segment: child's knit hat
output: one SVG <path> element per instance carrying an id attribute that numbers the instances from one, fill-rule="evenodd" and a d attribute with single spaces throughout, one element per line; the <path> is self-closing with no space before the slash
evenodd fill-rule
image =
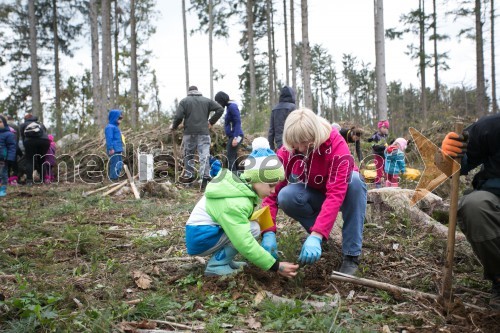
<path id="1" fill-rule="evenodd" d="M 399 145 L 403 151 L 405 151 L 407 147 L 407 140 L 403 138 L 397 138 L 394 142 L 395 144 L 399 144 Z"/>
<path id="2" fill-rule="evenodd" d="M 253 140 L 252 145 L 252 152 L 245 161 L 245 170 L 240 177 L 251 183 L 275 183 L 285 179 L 285 174 L 283 165 L 273 150 L 271 150 L 268 140 L 263 137 L 258 137 Z"/>
<path id="3" fill-rule="evenodd" d="M 383 127 L 389 128 L 389 121 L 387 120 L 381 120 L 383 121 L 379 121 L 378 124 L 378 125 L 379 130 L 382 126 Z"/>

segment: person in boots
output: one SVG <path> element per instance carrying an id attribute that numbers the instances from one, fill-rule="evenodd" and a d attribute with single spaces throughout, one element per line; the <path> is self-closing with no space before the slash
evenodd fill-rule
<path id="1" fill-rule="evenodd" d="M 106 140 L 106 147 L 107 153 L 109 157 L 109 179 L 113 182 L 117 181 L 119 177 L 123 167 L 122 152 L 123 154 L 123 137 L 121 131 L 119 127 L 123 118 L 123 114 L 121 110 L 110 110 L 108 116 L 108 125 L 106 126 L 104 131 Z"/>
<path id="2" fill-rule="evenodd" d="M 0 197 L 3 197 L 7 195 L 8 171 L 9 165 L 13 164 L 15 160 L 16 156 L 16 149 L 17 145 L 15 140 L 15 136 L 10 130 L 5 117 L 0 116 Z"/>
<path id="3" fill-rule="evenodd" d="M 329 122 L 308 109 L 304 108 L 291 112 L 285 122 L 283 137 L 283 147 L 276 152 L 285 169 L 287 181 L 278 183 L 274 192 L 263 201 L 263 206 L 269 206 L 274 224 L 274 226 L 263 231 L 262 246 L 271 253 L 277 253 L 276 232 L 276 216 L 279 207 L 284 213 L 300 223 L 309 234 L 303 245 L 298 261 L 302 264 L 313 264 L 320 259 L 322 252 L 321 243 L 329 237 L 340 210 L 344 221 L 342 232 L 342 249 L 343 261 L 339 271 L 346 274 L 353 275 L 357 272 L 362 246 L 364 220 L 367 202 L 367 193 L 366 184 L 358 172 L 346 142 L 336 129 L 332 128 Z"/>
<path id="4" fill-rule="evenodd" d="M 260 226 L 257 222 L 249 221 L 255 206 L 259 203 L 260 199 L 272 194 L 276 183 L 285 179 L 283 166 L 269 146 L 267 139 L 260 137 L 255 139 L 252 144 L 252 152 L 245 161 L 245 171 L 239 176 L 227 169 L 222 169 L 218 174 L 207 186 L 204 195 L 196 205 L 191 214 L 186 224 L 186 247 L 189 255 L 204 256 L 212 255 L 205 269 L 205 276 L 219 276 L 236 274 L 246 263 L 234 261 L 234 257 L 239 253 L 259 268 L 276 272 L 280 275 L 291 278 L 297 274 L 298 265 L 287 262 L 281 262 L 259 245 L 256 239 L 260 234 Z"/>
<path id="5" fill-rule="evenodd" d="M 397 138 L 385 151 L 385 163 L 384 170 L 386 174 L 386 187 L 399 187 L 399 173 L 404 174 L 406 169 L 405 158 L 404 152 L 407 146 L 407 141 L 403 138 Z"/>
<path id="6" fill-rule="evenodd" d="M 385 157 L 384 152 L 388 145 L 389 125 L 389 120 L 383 120 L 378 122 L 378 131 L 374 133 L 372 137 L 367 140 L 369 142 L 373 142 L 372 147 L 377 175 L 375 182 L 376 187 L 378 188 L 382 187 L 382 180 L 384 176 L 384 167 Z"/>
<path id="7" fill-rule="evenodd" d="M 26 186 L 33 186 L 33 173 L 35 169 L 40 177 L 41 182 L 43 182 L 43 175 L 42 170 L 43 158 L 50 146 L 50 142 L 48 138 L 47 130 L 43 124 L 39 122 L 37 117 L 29 113 L 24 116 L 25 121 L 20 127 L 20 131 L 25 149 L 26 159 L 25 161 L 26 165 L 26 175 L 27 173 Z"/>
<path id="8" fill-rule="evenodd" d="M 441 148 L 442 153 L 436 154 L 436 166 L 448 175 L 451 174 L 451 160 L 443 157 L 447 155 L 454 158 L 461 157 L 461 164 L 460 175 L 466 175 L 475 168 L 481 166 L 481 170 L 473 177 L 473 190 L 467 190 L 459 201 L 457 216 L 457 223 L 464 234 L 482 265 L 484 270 L 484 279 L 492 281 L 492 289 L 490 301 L 491 308 L 500 311 L 500 113 L 482 118 L 464 130 L 464 136 L 454 132 L 448 133 L 442 143 Z"/>

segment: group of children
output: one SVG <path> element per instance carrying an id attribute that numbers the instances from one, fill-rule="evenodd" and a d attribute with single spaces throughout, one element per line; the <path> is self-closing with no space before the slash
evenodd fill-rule
<path id="1" fill-rule="evenodd" d="M 13 118 L 0 115 L 0 197 L 5 197 L 7 194 L 7 186 L 17 186 L 20 176 L 18 162 L 23 155 L 26 173 L 26 185 L 31 185 L 33 178 L 33 170 L 37 170 L 41 179 L 47 184 L 55 181 L 53 170 L 56 164 L 56 144 L 52 135 L 48 135 L 44 126 L 40 123 L 30 114 L 25 115 L 25 122 L 19 127 L 13 122 Z M 47 145 L 40 145 L 39 140 L 47 141 Z M 43 147 L 41 152 L 39 147 Z"/>

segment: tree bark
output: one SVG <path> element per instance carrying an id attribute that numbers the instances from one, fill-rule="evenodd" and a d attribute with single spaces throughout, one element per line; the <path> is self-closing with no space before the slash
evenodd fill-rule
<path id="1" fill-rule="evenodd" d="M 213 19 L 213 0 L 209 0 L 209 48 L 210 70 L 210 98 L 214 98 L 213 79 L 214 74 L 213 67 L 213 28 L 214 24 Z"/>
<path id="2" fill-rule="evenodd" d="M 425 53 L 425 13 L 424 0 L 419 0 L 419 8 L 420 14 L 419 25 L 420 37 L 420 48 L 419 57 L 420 61 L 419 64 L 420 70 L 421 92 L 421 107 L 424 124 L 427 120 L 427 105 L 426 82 L 426 77 L 425 72 L 426 68 Z"/>
<path id="3" fill-rule="evenodd" d="M 257 111 L 256 88 L 255 62 L 254 45 L 253 14 L 254 16 L 253 10 L 254 0 L 247 0 L 246 6 L 247 16 L 247 34 L 248 42 L 249 64 L 249 72 L 250 94 L 250 114 L 256 117 Z"/>
<path id="4" fill-rule="evenodd" d="M 40 86 L 38 65 L 37 50 L 37 36 L 36 23 L 35 4 L 35 0 L 29 0 L 28 3 L 29 27 L 29 44 L 31 64 L 31 76 L 32 110 L 32 114 L 38 117 L 39 121 L 43 122 L 43 112 L 41 102 Z"/>
<path id="5" fill-rule="evenodd" d="M 286 4 L 287 0 L 283 0 L 284 26 L 285 47 L 285 54 L 286 72 L 285 70 L 286 76 L 286 85 L 289 86 L 289 73 L 290 69 L 289 64 L 289 57 L 288 36 L 287 15 L 287 9 Z"/>
<path id="6" fill-rule="evenodd" d="M 52 0 L 53 22 L 53 28 L 54 50 L 54 57 L 55 79 L 55 107 L 56 129 L 56 137 L 61 138 L 63 133 L 62 124 L 62 111 L 61 107 L 60 84 L 60 79 L 59 56 L 59 46 L 58 23 L 57 23 L 58 19 L 57 0 Z"/>
<path id="7" fill-rule="evenodd" d="M 271 16 L 271 4 L 272 0 L 266 0 L 266 19 L 267 29 L 268 51 L 268 90 L 270 107 L 272 108 L 275 103 L 274 100 L 274 75 L 273 52 L 272 39 Z"/>
<path id="8" fill-rule="evenodd" d="M 115 72 L 114 79 L 114 94 L 118 99 L 120 88 L 118 72 L 119 74 L 119 45 L 118 41 L 119 37 L 118 10 L 118 0 L 114 0 L 114 74 Z"/>
<path id="9" fill-rule="evenodd" d="M 186 92 L 188 91 L 189 85 L 189 66 L 188 47 L 187 32 L 186 15 L 185 0 L 182 0 L 182 10 L 183 24 L 184 42 L 184 46 L 185 66 L 185 74 Z"/>
<path id="10" fill-rule="evenodd" d="M 291 60 L 292 82 L 292 87 L 297 94 L 296 70 L 296 55 L 295 36 L 295 32 L 294 28 L 295 24 L 294 11 L 294 0 L 290 0 L 290 31 L 291 35 L 290 36 L 291 56 Z M 298 105 L 300 101 L 296 100 L 296 104 Z"/>
<path id="11" fill-rule="evenodd" d="M 307 0 L 301 0 L 302 31 L 303 61 L 303 75 L 304 97 L 304 103 L 306 108 L 313 109 L 313 102 L 310 79 L 311 71 L 311 59 L 309 42 L 308 29 L 308 5 Z"/>
<path id="12" fill-rule="evenodd" d="M 376 90 L 377 98 L 378 120 L 387 120 L 388 116 L 387 111 L 388 107 L 387 100 L 387 89 L 385 67 L 385 36 L 384 23 L 383 4 L 383 0 L 374 0 L 375 20 L 375 39 L 376 61 Z"/>
<path id="13" fill-rule="evenodd" d="M 102 106 L 100 80 L 99 44 L 98 17 L 98 13 L 97 0 L 90 0 L 90 6 L 89 10 L 90 20 L 91 44 L 92 64 L 92 90 L 94 119 L 94 123 L 100 126 L 104 126 L 103 119 L 105 119 L 103 116 L 104 110 Z"/>
<path id="14" fill-rule="evenodd" d="M 434 66 L 435 88 L 434 94 L 435 92 L 435 99 L 436 103 L 439 102 L 439 74 L 438 76 L 439 68 L 439 57 L 437 47 L 437 15 L 436 0 L 433 0 L 433 20 L 434 24 L 433 29 L 434 38 L 433 42 L 434 50 Z"/>
<path id="15" fill-rule="evenodd" d="M 102 74 L 101 81 L 103 109 L 103 114 L 104 118 L 100 121 L 106 123 L 107 113 L 111 107 L 112 103 L 110 93 L 110 82 L 112 82 L 112 79 L 110 75 L 110 68 L 112 67 L 111 58 L 110 16 L 110 0 L 101 0 L 102 30 Z"/>
<path id="16" fill-rule="evenodd" d="M 132 128 L 136 129 L 138 126 L 139 115 L 138 110 L 138 82 L 137 59 L 137 39 L 135 9 L 135 0 L 130 0 L 130 13 L 131 43 L 131 54 L 130 52 L 131 60 L 131 68 L 130 66 L 131 74 L 131 122 Z"/>
<path id="17" fill-rule="evenodd" d="M 476 77 L 477 81 L 476 88 L 477 89 L 476 96 L 476 115 L 479 117 L 486 115 L 487 111 L 486 106 L 486 100 L 484 70 L 484 61 L 483 40 L 483 36 L 482 27 L 483 23 L 481 20 L 481 0 L 475 0 L 475 17 L 476 39 L 476 71 L 477 69 Z"/>
<path id="18" fill-rule="evenodd" d="M 496 72 L 495 49 L 495 32 L 494 27 L 495 19 L 494 0 L 490 1 L 491 6 L 490 10 L 491 12 L 490 20 L 491 24 L 491 73 L 492 81 L 491 85 L 492 91 L 492 112 L 497 114 L 498 110 L 498 106 L 496 92 Z"/>

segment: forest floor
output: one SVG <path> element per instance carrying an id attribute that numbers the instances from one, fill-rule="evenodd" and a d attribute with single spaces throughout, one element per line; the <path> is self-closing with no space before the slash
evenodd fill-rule
<path id="1" fill-rule="evenodd" d="M 488 306 L 490 284 L 482 279 L 482 269 L 467 243 L 457 245 L 455 261 L 454 290 L 457 300 L 455 309 L 447 315 L 437 302 L 336 281 L 330 278 L 331 272 L 338 269 L 341 259 L 340 245 L 331 241 L 326 244 L 321 260 L 315 265 L 303 267 L 296 279 L 288 280 L 250 265 L 239 275 L 227 278 L 203 277 L 203 259 L 194 259 L 187 256 L 184 244 L 184 224 L 201 194 L 193 188 L 181 188 L 174 199 L 148 198 L 134 201 L 131 194 L 119 197 L 103 197 L 97 194 L 84 197 L 81 193 L 98 187 L 85 184 L 58 185 L 10 188 L 7 197 L 0 200 L 0 332 L 147 332 L 191 331 L 206 332 L 497 332 L 500 325 L 500 313 L 491 312 Z M 365 229 L 362 260 L 359 276 L 433 294 L 439 293 L 445 241 L 415 227 L 405 218 L 393 216 L 382 225 L 368 224 Z M 282 258 L 295 261 L 306 234 L 297 223 L 280 215 L 278 219 L 279 243 Z"/>

